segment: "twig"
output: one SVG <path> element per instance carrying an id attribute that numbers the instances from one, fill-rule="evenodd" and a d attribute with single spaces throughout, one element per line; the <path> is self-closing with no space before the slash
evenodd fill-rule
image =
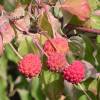
<path id="1" fill-rule="evenodd" d="M 9 45 L 17 56 L 21 59 L 23 59 L 23 58 L 17 51 L 10 42 Z"/>
<path id="2" fill-rule="evenodd" d="M 47 53 L 46 53 L 36 40 L 33 38 L 33 43 L 35 43 L 35 44 L 40 50 L 43 54 L 45 54 L 46 57 L 48 57 Z"/>
<path id="3" fill-rule="evenodd" d="M 90 96 L 85 92 L 87 91 L 84 91 L 84 90 L 80 83 L 78 83 L 79 86 L 86 96 L 87 96 L 88 100 L 92 100 Z"/>
<path id="4" fill-rule="evenodd" d="M 73 29 L 77 29 L 75 30 L 86 32 L 99 34 L 100 36 L 100 29 L 94 29 L 85 27 L 73 25 L 74 24 L 69 24 L 65 27 L 68 29 L 69 29 L 69 31 Z"/>

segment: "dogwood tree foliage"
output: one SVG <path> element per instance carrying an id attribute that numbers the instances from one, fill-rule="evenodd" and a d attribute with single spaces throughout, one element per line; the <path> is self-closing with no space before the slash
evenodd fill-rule
<path id="1" fill-rule="evenodd" d="M 100 41 L 100 0 L 0 0 L 0 100 L 100 100 Z M 28 60 L 27 55 L 32 55 Z M 38 60 L 33 55 L 39 56 Z M 39 63 L 40 68 L 38 68 L 38 61 Z M 76 64 L 75 61 L 79 61 Z M 34 57 L 34 61 L 32 57 Z"/>

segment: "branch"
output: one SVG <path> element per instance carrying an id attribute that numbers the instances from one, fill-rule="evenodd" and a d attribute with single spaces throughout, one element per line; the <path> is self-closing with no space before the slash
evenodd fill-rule
<path id="1" fill-rule="evenodd" d="M 85 27 L 73 25 L 74 24 L 69 24 L 65 27 L 68 29 L 69 29 L 69 31 L 73 29 L 77 29 L 75 30 L 86 32 L 91 33 L 95 33 L 100 35 L 100 29 L 94 29 Z"/>

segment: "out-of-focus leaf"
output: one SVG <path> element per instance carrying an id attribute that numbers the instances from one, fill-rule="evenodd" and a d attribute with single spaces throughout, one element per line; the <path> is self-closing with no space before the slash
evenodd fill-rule
<path id="1" fill-rule="evenodd" d="M 4 0 L 4 6 L 5 10 L 9 12 L 9 11 L 13 11 L 15 9 L 16 5 L 16 1 L 14 0 Z"/>
<path id="2" fill-rule="evenodd" d="M 81 87 L 78 85 L 76 87 L 77 90 L 76 90 L 76 96 L 77 96 L 77 99 L 76 100 L 88 100 L 89 99 L 89 100 L 92 100 L 93 97 L 93 100 L 98 100 L 96 99 L 96 95 L 95 95 L 96 93 L 95 93 L 97 91 L 93 90 L 93 88 L 89 88 L 90 84 L 92 84 L 93 83 L 95 86 L 96 86 L 96 84 L 94 84 L 94 81 L 91 82 L 89 85 L 88 88 L 85 88 L 85 84 L 82 83 L 81 85 Z M 83 91 L 84 90 L 87 93 L 87 95 Z M 87 95 L 89 96 L 87 97 Z M 91 98 L 91 99 L 89 99 L 89 98 Z M 92 87 L 94 87 L 92 86 Z M 82 88 L 84 88 L 82 89 Z M 90 97 L 88 98 L 88 97 Z M 95 88 L 96 89 L 96 88 Z"/>
<path id="3" fill-rule="evenodd" d="M 43 31 L 47 31 L 49 36 L 53 37 L 53 32 L 52 27 L 50 23 L 46 14 L 47 13 L 44 13 L 40 15 L 38 23 L 41 28 Z"/>
<path id="4" fill-rule="evenodd" d="M 89 78 L 82 82 L 84 85 L 85 89 L 88 89 L 90 84 L 94 81 L 94 78 Z"/>
<path id="5" fill-rule="evenodd" d="M 9 100 L 6 93 L 7 89 L 6 91 L 7 85 L 6 79 L 5 81 L 1 76 L 0 79 L 0 100 Z"/>
<path id="6" fill-rule="evenodd" d="M 43 74 L 42 78 L 43 77 L 42 79 L 45 87 L 44 86 L 44 91 L 47 96 L 48 96 L 50 100 L 58 100 L 58 99 L 61 95 L 63 93 L 64 87 L 64 82 L 63 84 L 64 81 L 62 77 L 62 76 L 57 73 L 48 71 L 49 70 L 44 70 L 42 74 Z"/>
<path id="7" fill-rule="evenodd" d="M 6 93 L 7 89 L 6 91 L 7 85 L 7 59 L 4 54 L 0 59 L 0 100 L 8 100 Z"/>
<path id="8" fill-rule="evenodd" d="M 30 94 L 28 93 L 30 92 L 24 89 L 19 89 L 17 90 L 20 96 L 21 100 L 33 100 Z"/>
<path id="9" fill-rule="evenodd" d="M 100 64 L 100 44 L 97 44 L 97 48 L 96 46 L 97 50 L 96 59 L 98 63 L 99 66 L 97 68 L 98 71 L 100 71 L 100 66 L 99 68 Z"/>
<path id="10" fill-rule="evenodd" d="M 19 1 L 23 4 L 27 4 L 31 2 L 31 0 L 21 0 Z"/>
<path id="11" fill-rule="evenodd" d="M 4 0 L 0 0 L 0 4 L 3 4 Z"/>
<path id="12" fill-rule="evenodd" d="M 90 25 L 91 27 L 96 29 L 100 29 L 100 16 L 97 16 L 93 15 L 92 17 L 91 15 L 90 21 Z"/>
<path id="13" fill-rule="evenodd" d="M 8 59 L 16 63 L 20 60 L 19 59 L 18 57 L 14 52 L 10 46 L 11 45 L 6 44 L 8 45 L 5 45 L 5 53 Z"/>
<path id="14" fill-rule="evenodd" d="M 19 76 L 19 80 L 17 80 L 15 81 L 16 87 L 16 88 L 23 89 L 29 89 L 29 83 L 25 77 L 23 76 Z"/>
<path id="15" fill-rule="evenodd" d="M 91 10 L 95 10 L 97 7 L 97 0 L 88 0 L 89 4 L 91 8 Z"/>
<path id="16" fill-rule="evenodd" d="M 37 77 L 36 77 L 32 79 L 31 85 L 30 89 L 31 87 L 31 92 L 32 96 L 36 99 L 34 100 L 45 100 L 45 96 L 43 95 L 43 91 L 41 89 L 40 79 Z"/>
<path id="17" fill-rule="evenodd" d="M 89 100 L 89 98 L 87 98 L 87 96 L 82 92 L 84 91 L 79 91 L 77 94 L 77 100 Z M 91 100 L 94 99 L 92 100 L 97 100 L 95 95 L 90 91 L 87 92 L 87 93 L 91 99 Z"/>
<path id="18" fill-rule="evenodd" d="M 94 15 L 99 16 L 100 16 L 100 10 L 96 10 L 94 13 Z"/>
<path id="19" fill-rule="evenodd" d="M 97 43 L 100 43 L 100 35 L 98 35 L 97 38 Z"/>
<path id="20" fill-rule="evenodd" d="M 100 97 L 100 76 L 97 80 L 97 99 L 99 99 Z"/>
<path id="21" fill-rule="evenodd" d="M 7 76 L 6 75 L 7 67 L 7 63 L 8 61 L 6 57 L 5 56 L 4 54 L 1 58 L 0 56 L 0 77 L 4 78 L 5 80 Z"/>
<path id="22" fill-rule="evenodd" d="M 94 93 L 95 94 L 97 94 L 97 79 L 93 80 L 89 85 L 88 90 Z"/>

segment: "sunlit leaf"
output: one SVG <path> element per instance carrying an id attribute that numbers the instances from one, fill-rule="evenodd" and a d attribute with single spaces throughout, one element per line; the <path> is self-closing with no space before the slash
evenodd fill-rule
<path id="1" fill-rule="evenodd" d="M 85 21 L 88 17 L 89 19 L 90 9 L 90 8 L 87 0 L 66 0 L 61 6 L 62 9 L 69 12 L 70 13 L 77 16 L 80 20 Z"/>
<path id="2" fill-rule="evenodd" d="M 42 30 L 47 32 L 49 36 L 53 37 L 53 32 L 52 27 L 50 23 L 46 14 L 47 13 L 43 13 L 40 17 L 38 23 Z"/>

